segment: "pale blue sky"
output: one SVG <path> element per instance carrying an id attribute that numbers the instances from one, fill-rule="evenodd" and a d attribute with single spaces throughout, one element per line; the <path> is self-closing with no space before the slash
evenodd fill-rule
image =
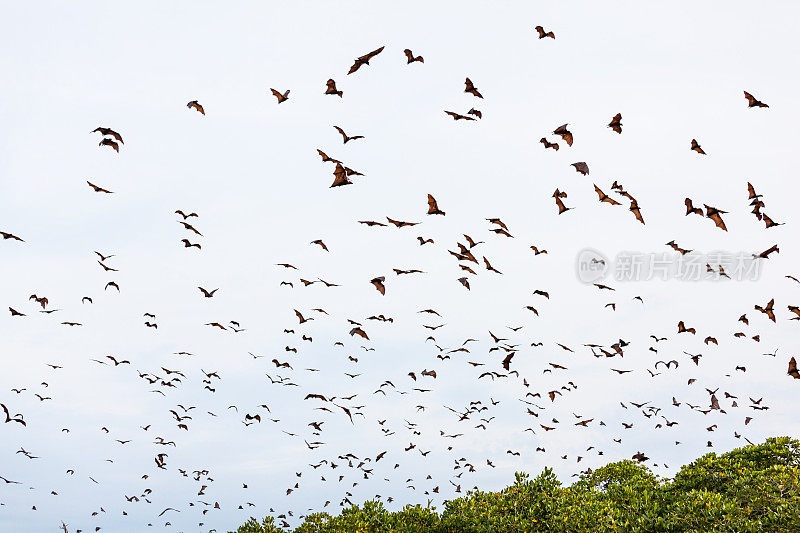
<path id="1" fill-rule="evenodd" d="M 755 10 L 751 2 L 526 2 L 288 3 L 139 2 L 134 5 L 0 2 L 0 229 L 26 241 L 0 240 L 0 302 L 29 316 L 0 315 L 0 401 L 29 424 L 0 424 L 0 475 L 21 485 L 0 484 L 0 529 L 24 532 L 55 531 L 62 519 L 74 530 L 142 531 L 147 523 L 177 531 L 225 531 L 267 511 L 337 510 L 346 490 L 356 503 L 380 494 L 401 503 L 428 503 L 424 491 L 439 486 L 434 505 L 454 496 L 452 484 L 498 490 L 512 481 L 514 472 L 553 466 L 565 482 L 578 471 L 645 451 L 664 476 L 705 451 L 708 438 L 719 452 L 765 436 L 797 434 L 796 383 L 785 375 L 788 357 L 798 354 L 797 322 L 790 322 L 786 305 L 800 305 L 800 286 L 783 276 L 800 274 L 795 234 L 798 75 L 793 60 L 799 7 L 793 2 L 769 2 Z M 757 253 L 779 243 L 756 282 L 608 282 L 616 292 L 601 291 L 576 279 L 575 258 L 586 247 L 612 257 L 621 251 L 662 253 L 673 239 L 685 249 Z M 464 274 L 450 254 L 464 233 L 486 242 L 473 249 L 480 262 L 467 292 L 456 280 Z M 485 370 L 503 371 L 488 330 L 521 345 L 511 365 L 521 378 L 476 379 Z M 599 204 L 592 183 L 609 193 L 616 179 L 637 199 L 647 225 L 638 224 L 626 207 Z M 356 397 L 346 405 L 365 405 L 353 426 L 341 412 L 313 411 L 321 402 L 301 400 L 307 392 Z M 333 165 L 319 161 L 318 148 L 365 174 L 349 186 L 331 189 Z M 161 366 L 187 374 L 182 386 L 157 395 L 135 370 L 164 375 Z M 684 215 L 684 197 L 728 211 L 724 233 L 710 221 Z M 749 211 L 746 182 L 762 194 L 768 215 L 786 225 L 767 230 Z M 346 452 L 371 458 L 387 450 L 369 480 L 336 458 Z M 671 398 L 707 407 L 706 387 L 716 389 L 727 415 L 673 407 Z M 595 359 L 583 343 L 610 344 L 629 340 L 624 359 Z M 547 151 L 537 140 L 568 122 L 576 143 Z M 650 402 L 678 426 L 660 429 L 627 402 Z M 462 423 L 449 411 L 492 398 L 502 403 Z M 95 126 L 113 127 L 125 140 L 119 154 L 100 146 Z M 410 228 L 369 228 L 356 222 L 387 217 L 423 223 Z M 175 222 L 174 210 L 197 211 L 198 238 Z M 168 411 L 195 404 L 188 432 L 179 429 Z M 354 58 L 385 45 L 370 65 L 346 76 Z M 464 113 L 474 106 L 483 112 L 482 121 L 454 122 L 442 110 Z M 520 397 L 540 391 L 540 417 L 528 416 Z M 513 240 L 489 232 L 489 217 L 500 217 L 509 227 Z M 363 322 L 371 342 L 349 337 L 348 318 Z M 479 339 L 443 362 L 428 335 L 442 348 L 456 349 L 468 338 Z M 234 335 L 203 324 L 236 320 L 247 330 Z M 681 367 L 649 377 L 657 359 L 678 359 Z M 203 389 L 202 370 L 220 372 L 215 394 Z M 28 296 L 46 295 L 56 313 L 42 315 Z M 428 193 L 435 195 L 446 217 L 425 216 Z M 776 324 L 752 308 L 775 298 Z M 454 460 L 464 457 L 477 471 L 455 479 Z M 210 471 L 211 483 L 183 477 L 177 469 Z M 550 402 L 545 393 L 569 382 L 579 387 Z M 744 89 L 770 105 L 770 109 L 747 109 Z M 289 376 L 299 387 L 272 386 L 266 374 Z M 406 394 L 372 394 L 387 378 Z M 334 125 L 367 138 L 343 145 Z M 298 278 L 332 280 L 342 287 L 302 286 Z M 557 187 L 571 211 L 559 216 L 552 195 Z M 133 363 L 117 367 L 94 364 L 108 354 Z M 328 78 L 334 78 L 344 98 L 322 95 Z M 96 263 L 95 250 L 114 255 L 107 273 Z M 605 124 L 621 111 L 624 133 L 616 135 Z M 484 96 L 482 101 L 462 91 L 469 76 Z M 368 280 L 386 275 L 386 295 L 381 297 Z M 676 334 L 679 319 L 698 329 L 698 335 Z M 262 424 L 242 426 L 245 413 L 261 413 Z M 115 192 L 107 197 L 90 191 L 86 179 Z M 397 277 L 391 269 L 419 268 L 426 274 Z M 749 397 L 763 397 L 768 411 L 749 409 Z M 569 164 L 586 160 L 591 175 L 582 177 Z M 125 501 L 149 488 L 151 504 Z M 157 315 L 158 331 L 143 326 L 145 312 Z M 557 38 L 539 40 L 533 27 L 541 24 Z M 153 457 L 168 452 L 167 471 L 156 469 Z M 338 469 L 308 467 L 324 458 L 338 462 Z M 220 289 L 213 299 L 203 299 L 196 286 Z M 574 427 L 575 414 L 594 419 L 588 428 Z M 205 107 L 205 117 L 185 107 L 195 98 Z M 691 138 L 698 139 L 708 156 L 689 151 Z M 407 66 L 404 48 L 426 59 Z M 316 318 L 300 327 L 292 309 Z M 381 313 L 396 320 L 386 324 L 363 319 Z M 152 444 L 156 435 L 178 443 L 175 448 Z M 486 271 L 480 258 L 485 255 L 503 276 Z M 739 396 L 739 408 L 731 408 L 722 391 Z M 202 244 L 203 250 L 182 248 L 184 237 Z M 276 373 L 273 356 L 294 366 Z M 292 90 L 282 105 L 269 92 Z M 312 435 L 311 421 L 325 421 L 321 435 Z M 570 369 L 542 374 L 552 361 Z M 121 286 L 120 294 L 102 289 L 112 279 Z M 222 506 L 204 515 L 200 500 Z M 311 452 L 302 438 L 327 443 Z M 407 429 L 404 419 L 420 425 L 421 436 Z M 299 266 L 298 272 L 273 266 L 281 261 Z M 436 369 L 436 380 L 419 376 L 422 369 Z M 21 447 L 41 458 L 30 460 L 15 452 Z M 719 347 L 702 344 L 708 334 L 719 339 Z M 696 367 L 684 352 L 704 355 Z M 550 300 L 531 294 L 536 288 L 550 292 Z M 420 248 L 418 234 L 437 241 Z M 320 237 L 330 253 L 308 243 Z M 416 313 L 434 307 L 443 318 Z M 487 431 L 474 428 L 493 415 Z M 444 440 L 438 431 L 466 436 Z M 534 257 L 531 244 L 549 251 Z M 433 333 L 421 326 L 447 324 Z M 653 345 L 648 335 L 670 338 Z M 611 368 L 635 370 L 620 377 Z"/>

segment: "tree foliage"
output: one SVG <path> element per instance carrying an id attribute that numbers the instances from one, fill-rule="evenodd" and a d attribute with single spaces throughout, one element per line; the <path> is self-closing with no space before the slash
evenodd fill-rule
<path id="1" fill-rule="evenodd" d="M 498 492 L 477 491 L 447 502 L 441 515 L 435 509 L 409 505 L 396 512 L 387 511 L 379 500 L 344 509 L 337 517 L 323 513 L 309 514 L 293 533 L 424 533 L 583 532 L 800 532 L 800 442 L 786 437 L 768 439 L 765 443 L 737 449 L 719 456 L 710 453 L 683 467 L 672 480 L 661 479 L 643 465 L 632 461 L 614 462 L 583 476 L 571 486 L 562 485 L 549 467 L 533 479 L 523 473 L 517 473 L 515 483 Z M 236 533 L 275 533 L 288 531 L 277 526 L 270 516 L 259 523 L 253 519 L 238 529 Z"/>

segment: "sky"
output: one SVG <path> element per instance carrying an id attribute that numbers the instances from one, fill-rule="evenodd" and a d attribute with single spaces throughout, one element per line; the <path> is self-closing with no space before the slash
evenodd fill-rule
<path id="1" fill-rule="evenodd" d="M 798 355 L 798 322 L 786 307 L 800 305 L 800 256 L 792 217 L 800 190 L 795 180 L 799 76 L 786 62 L 796 46 L 797 4 L 774 1 L 755 11 L 749 2 L 579 2 L 285 3 L 140 2 L 136 4 L 0 3 L 0 121 L 0 230 L 25 240 L 0 239 L 0 402 L 27 423 L 0 423 L 0 477 L 20 483 L 0 483 L 0 529 L 24 532 L 89 529 L 141 532 L 146 525 L 177 531 L 229 531 L 251 517 L 284 514 L 294 527 L 301 515 L 379 497 L 393 510 L 407 503 L 437 506 L 472 489 L 500 490 L 521 470 L 534 474 L 551 465 L 565 484 L 580 472 L 645 451 L 648 466 L 665 478 L 698 456 L 781 435 L 796 436 L 800 428 L 792 402 L 799 384 L 785 374 L 790 357 Z M 776 244 L 780 247 L 744 279 L 618 279 L 621 257 L 713 260 L 714 254 L 753 256 Z M 319 149 L 365 175 L 332 189 L 334 164 L 321 162 Z M 725 232 L 707 218 L 685 214 L 684 198 L 724 210 Z M 598 289 L 579 274 L 587 257 L 605 258 L 608 270 Z M 751 212 L 747 182 L 763 197 L 764 212 L 781 225 L 767 229 Z M 124 138 L 118 152 L 99 144 L 98 126 L 112 128 Z M 466 233 L 481 243 L 472 249 L 478 264 L 453 257 Z M 638 201 L 645 224 L 636 221 L 626 198 L 610 189 L 615 180 Z M 623 339 L 623 357 L 593 357 L 590 343 L 607 349 Z M 420 224 L 403 228 L 359 225 L 387 217 Z M 383 46 L 383 51 L 352 75 L 347 73 L 355 58 Z M 482 119 L 454 121 L 442 111 L 466 112 L 480 109 Z M 565 122 L 576 139 L 571 147 L 551 132 Z M 202 236 L 180 226 L 178 209 L 199 214 L 187 220 Z M 433 195 L 446 216 L 427 215 L 427 194 Z M 501 218 L 513 238 L 494 233 L 489 218 Z M 754 309 L 774 299 L 776 322 Z M 742 91 L 748 91 L 770 108 L 748 108 Z M 552 192 L 558 187 L 569 210 L 559 216 Z M 508 375 L 501 346 L 517 345 Z M 723 409 L 702 414 L 714 389 Z M 363 138 L 345 144 L 333 126 Z M 594 184 L 620 204 L 599 203 Z M 554 31 L 556 38 L 537 39 L 536 25 Z M 463 92 L 468 76 L 484 98 Z M 665 244 L 671 240 L 693 252 L 685 257 Z M 324 95 L 329 77 L 344 95 Z M 370 340 L 348 334 L 359 321 Z M 193 417 L 182 430 L 171 411 Z M 606 125 L 621 112 L 621 135 Z M 459 421 L 470 405 L 489 408 Z M 331 402 L 304 398 L 309 393 L 338 397 Z M 425 61 L 406 64 L 405 47 Z M 205 116 L 185 106 L 192 99 L 201 102 Z M 576 173 L 574 162 L 587 162 L 590 175 Z M 384 275 L 384 296 L 369 281 Z M 542 136 L 560 145 L 558 152 L 539 143 Z M 279 105 L 270 88 L 291 94 Z M 299 325 L 294 309 L 315 320 Z M 31 295 L 48 298 L 46 314 Z M 260 414 L 261 421 L 245 426 L 246 415 Z M 677 333 L 679 320 L 697 333 Z M 87 180 L 112 192 L 95 194 Z M 695 138 L 707 155 L 689 150 Z M 219 291 L 206 299 L 197 286 Z M 392 268 L 424 272 L 397 276 Z M 153 460 L 166 452 L 163 470 Z M 203 249 L 183 247 L 184 237 Z M 486 270 L 483 256 L 501 273 Z M 382 314 L 393 322 L 366 320 Z M 435 241 L 420 247 L 418 235 Z"/>

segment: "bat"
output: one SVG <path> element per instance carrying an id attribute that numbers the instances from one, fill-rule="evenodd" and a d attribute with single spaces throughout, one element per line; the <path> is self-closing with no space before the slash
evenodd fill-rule
<path id="1" fill-rule="evenodd" d="M 776 322 L 774 311 L 774 298 L 767 303 L 766 307 L 762 307 L 758 305 L 753 306 L 755 309 L 767 315 L 771 321 Z"/>
<path id="2" fill-rule="evenodd" d="M 410 64 L 414 62 L 419 62 L 424 63 L 424 60 L 422 56 L 414 56 L 412 51 L 410 49 L 406 49 L 405 48 L 404 53 L 407 59 L 407 64 Z"/>
<path id="3" fill-rule="evenodd" d="M 707 155 L 706 154 L 699 144 L 696 140 L 697 139 L 692 139 L 691 142 L 691 150 L 695 151 L 700 154 L 705 155 Z"/>
<path id="4" fill-rule="evenodd" d="M 458 278 L 458 281 L 468 290 L 470 290 L 470 287 L 468 279 L 465 277 L 461 277 L 463 278 Z"/>
<path id="5" fill-rule="evenodd" d="M 724 231 L 728 231 L 725 224 L 720 215 L 727 213 L 728 212 L 703 204 L 706 209 L 706 217 L 714 221 L 716 226 Z"/>
<path id="6" fill-rule="evenodd" d="M 685 322 L 681 321 L 678 324 L 678 333 L 688 332 L 694 335 L 696 332 L 695 328 L 686 328 L 684 323 Z"/>
<path id="7" fill-rule="evenodd" d="M 765 222 L 766 228 L 767 229 L 768 229 L 775 226 L 783 225 L 785 223 L 777 223 L 775 222 L 769 217 L 765 214 L 762 214 L 762 216 L 761 220 Z"/>
<path id="8" fill-rule="evenodd" d="M 408 222 L 395 220 L 388 217 L 386 217 L 388 222 L 389 222 L 395 225 L 396 227 L 401 228 L 405 226 L 413 226 L 419 224 L 419 223 Z"/>
<path id="9" fill-rule="evenodd" d="M 19 241 L 24 242 L 24 240 L 15 235 L 14 235 L 10 233 L 0 231 L 0 236 L 2 236 L 4 240 L 8 240 L 11 239 Z"/>
<path id="10" fill-rule="evenodd" d="M 680 255 L 685 255 L 691 252 L 693 250 L 684 249 L 680 248 L 675 242 L 674 240 L 673 240 L 665 244 L 671 247 L 676 251 L 677 251 L 682 254 Z"/>
<path id="11" fill-rule="evenodd" d="M 777 244 L 776 244 L 771 247 L 763 252 L 757 255 L 754 255 L 754 257 L 761 258 L 769 258 L 769 255 L 774 252 L 779 254 L 779 249 Z"/>
<path id="12" fill-rule="evenodd" d="M 546 37 L 551 37 L 549 38 L 555 39 L 555 37 L 554 32 L 550 31 L 549 32 L 545 32 L 544 28 L 541 26 L 537 26 L 534 28 L 538 33 L 539 39 L 542 39 Z"/>
<path id="13" fill-rule="evenodd" d="M 196 217 L 200 216 L 198 214 L 193 212 L 187 215 L 181 210 L 176 210 L 175 213 L 180 215 L 182 216 L 184 220 L 191 217 Z"/>
<path id="14" fill-rule="evenodd" d="M 279 104 L 282 103 L 288 99 L 288 96 L 291 90 L 287 90 L 282 94 L 278 91 L 273 88 L 269 89 L 271 90 L 272 94 L 276 97 Z"/>
<path id="15" fill-rule="evenodd" d="M 480 92 L 476 89 L 472 81 L 467 77 L 465 80 L 465 93 L 469 93 L 472 94 L 477 97 L 483 99 L 483 97 Z"/>
<path id="16" fill-rule="evenodd" d="M 341 163 L 337 162 L 336 167 L 333 173 L 335 177 L 334 182 L 330 186 L 330 188 L 352 184 L 353 183 L 349 178 L 346 173 L 345 169 Z"/>
<path id="17" fill-rule="evenodd" d="M 621 135 L 622 132 L 622 127 L 621 120 L 622 118 L 621 113 L 617 113 L 612 119 L 608 126 L 614 131 Z"/>
<path id="18" fill-rule="evenodd" d="M 748 107 L 750 108 L 755 107 L 759 107 L 768 108 L 768 105 L 758 100 L 751 94 L 744 90 L 744 96 L 748 102 Z"/>
<path id="19" fill-rule="evenodd" d="M 568 123 L 560 126 L 555 130 L 554 129 L 553 134 L 559 135 L 570 147 L 573 143 L 573 135 L 567 128 Z"/>
<path id="20" fill-rule="evenodd" d="M 492 271 L 499 274 L 503 274 L 501 272 L 492 266 L 486 257 L 484 255 L 483 259 L 485 264 L 485 266 L 488 271 Z"/>
<path id="21" fill-rule="evenodd" d="M 569 210 L 574 208 L 569 208 L 565 206 L 561 198 L 566 198 L 568 193 L 559 191 L 559 189 L 556 189 L 553 195 L 554 198 L 559 210 L 558 213 L 559 215 Z"/>
<path id="22" fill-rule="evenodd" d="M 333 79 L 329 79 L 326 83 L 327 88 L 324 94 L 329 95 L 337 95 L 341 98 L 343 95 L 342 91 L 337 90 L 336 83 Z M 280 97 L 279 102 L 280 104 Z M 287 94 L 288 96 L 288 91 Z"/>
<path id="23" fill-rule="evenodd" d="M 612 205 L 621 205 L 620 203 L 607 195 L 596 185 L 594 185 L 595 192 L 598 194 L 600 202 L 604 202 L 609 203 Z"/>
<path id="24" fill-rule="evenodd" d="M 473 108 L 471 108 L 468 112 L 469 116 L 470 115 L 476 116 L 478 119 L 482 119 L 482 112 Z"/>
<path id="25" fill-rule="evenodd" d="M 369 61 L 383 51 L 384 46 L 381 47 L 360 57 L 356 59 L 348 72 L 348 75 L 353 73 L 357 71 L 361 66 L 365 65 L 369 65 Z"/>
<path id="26" fill-rule="evenodd" d="M 384 287 L 383 283 L 385 280 L 385 276 L 382 276 L 374 278 L 369 282 L 374 285 L 377 290 L 383 295 L 385 295 L 385 285 Z"/>
<path id="27" fill-rule="evenodd" d="M 333 126 L 342 136 L 344 141 L 342 142 L 345 144 L 351 140 L 363 139 L 365 137 L 360 135 L 352 136 L 352 137 L 347 135 L 341 128 L 337 126 Z"/>
<path id="28" fill-rule="evenodd" d="M 687 197 L 685 200 L 685 205 L 687 210 L 686 213 L 686 217 L 690 214 L 695 214 L 703 216 L 703 212 L 701 208 L 694 207 L 691 199 Z"/>
<path id="29" fill-rule="evenodd" d="M 211 291 L 207 291 L 207 290 L 199 286 L 197 288 L 203 293 L 204 297 L 209 298 L 213 297 L 218 288 Z"/>
<path id="30" fill-rule="evenodd" d="M 445 113 L 450 116 L 455 120 L 465 120 L 474 121 L 475 119 L 471 117 L 463 115 L 450 111 L 444 110 Z"/>
<path id="31" fill-rule="evenodd" d="M 335 159 L 328 156 L 322 151 L 318 149 L 317 150 L 318 154 L 322 157 L 322 161 L 325 162 L 341 163 L 342 162 L 337 159 Z"/>
<path id="32" fill-rule="evenodd" d="M 201 250 L 201 245 L 196 243 L 192 243 L 187 239 L 182 239 L 181 241 L 184 245 L 184 247 L 188 248 L 192 247 L 196 247 Z"/>
<path id="33" fill-rule="evenodd" d="M 545 148 L 546 149 L 551 148 L 557 151 L 558 151 L 559 147 L 558 143 L 551 143 L 544 138 L 546 137 L 542 137 L 539 142 L 543 144 Z"/>
<path id="34" fill-rule="evenodd" d="M 194 100 L 187 103 L 187 108 L 194 108 L 195 110 L 203 115 L 205 115 L 204 109 L 202 105 L 196 100 Z"/>
<path id="35" fill-rule="evenodd" d="M 178 221 L 179 223 L 183 225 L 185 229 L 189 230 L 200 236 L 202 236 L 202 234 L 191 225 L 187 223 L 182 221 Z"/>
<path id="36" fill-rule="evenodd" d="M 436 201 L 432 195 L 428 194 L 428 210 L 427 215 L 445 215 L 445 212 L 440 210 Z"/>
<path id="37" fill-rule="evenodd" d="M 89 133 L 100 132 L 104 136 L 110 136 L 120 143 L 125 144 L 120 134 L 110 128 L 99 127 Z"/>
<path id="38" fill-rule="evenodd" d="M 637 201 L 636 200 L 632 200 L 631 205 L 629 209 L 634 215 L 637 220 L 643 224 L 645 224 Z"/>
<path id="39" fill-rule="evenodd" d="M 116 142 L 110 139 L 106 138 L 102 139 L 98 146 L 108 146 L 115 150 L 118 154 L 119 150 L 119 144 Z"/>
<path id="40" fill-rule="evenodd" d="M 589 173 L 589 168 L 586 162 L 579 162 L 578 163 L 574 163 L 570 166 L 573 166 L 577 172 L 578 172 L 585 176 L 590 174 Z"/>
<path id="41" fill-rule="evenodd" d="M 350 330 L 350 334 L 351 336 L 358 335 L 367 340 L 369 340 L 369 338 L 367 334 L 364 330 L 359 327 L 355 327 Z"/>
<path id="42" fill-rule="evenodd" d="M 797 364 L 796 361 L 795 357 L 792 357 L 789 362 L 789 366 L 788 369 L 787 374 L 791 376 L 795 379 L 800 379 L 800 372 L 798 372 Z"/>
<path id="43" fill-rule="evenodd" d="M 100 187 L 88 181 L 87 180 L 87 184 L 96 192 L 111 194 L 113 193 L 113 192 Z"/>

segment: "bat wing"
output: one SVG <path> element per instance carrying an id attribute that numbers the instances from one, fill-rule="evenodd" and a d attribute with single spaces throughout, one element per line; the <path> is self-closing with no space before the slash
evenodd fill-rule
<path id="1" fill-rule="evenodd" d="M 798 370 L 796 361 L 795 357 L 792 357 L 789 362 L 789 365 L 788 369 L 787 374 L 791 376 L 795 379 L 800 379 L 800 373 Z M 5 412 L 8 413 L 8 411 Z"/>
<path id="2" fill-rule="evenodd" d="M 405 48 L 404 53 L 407 58 L 408 63 L 412 63 L 414 61 L 414 57 L 412 52 L 410 49 L 406 49 Z"/>
<path id="3" fill-rule="evenodd" d="M 632 204 L 630 208 L 630 209 L 633 213 L 636 219 L 643 224 L 645 224 L 644 220 L 639 207 L 638 204 Z"/>
<path id="4" fill-rule="evenodd" d="M 725 231 L 727 231 L 727 230 L 726 226 L 719 213 L 714 213 L 707 217 L 711 219 L 712 219 L 717 227 Z"/>

